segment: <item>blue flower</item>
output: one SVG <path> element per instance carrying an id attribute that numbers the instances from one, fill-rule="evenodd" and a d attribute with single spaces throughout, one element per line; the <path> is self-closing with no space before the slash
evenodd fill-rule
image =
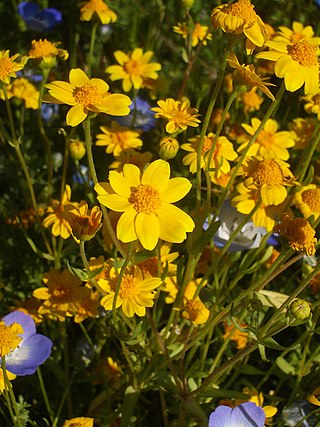
<path id="1" fill-rule="evenodd" d="M 241 404 L 233 409 L 227 406 L 222 405 L 217 407 L 217 409 L 213 412 L 211 414 L 209 418 L 209 427 L 263 427 L 265 422 L 265 413 L 263 409 L 252 402 L 246 402 Z"/>
<path id="2" fill-rule="evenodd" d="M 290 426 L 294 427 L 298 425 L 302 427 L 314 427 L 318 425 L 315 416 L 307 416 L 315 407 L 305 400 L 299 400 L 284 409 L 281 416 L 286 426 Z"/>
<path id="3" fill-rule="evenodd" d="M 121 126 L 125 126 L 130 128 L 139 129 L 143 131 L 147 131 L 155 127 L 156 121 L 154 117 L 154 112 L 150 108 L 150 104 L 146 101 L 138 97 L 133 101 L 129 107 L 130 108 L 130 112 L 128 116 L 118 117 L 113 117 Z"/>
<path id="4" fill-rule="evenodd" d="M 35 31 L 47 31 L 53 29 L 54 27 L 62 22 L 62 13 L 54 8 L 47 8 L 41 11 L 41 10 L 38 4 L 32 2 L 22 1 L 18 6 L 18 12 L 25 22 L 28 29 Z"/>
<path id="5" fill-rule="evenodd" d="M 41 108 L 41 113 L 43 120 L 47 121 L 45 122 L 50 122 L 54 120 L 54 119 L 58 117 L 59 109 L 59 105 L 57 104 L 48 104 L 42 103 Z"/>
<path id="6" fill-rule="evenodd" d="M 22 340 L 17 348 L 15 349 L 5 357 L 7 370 L 12 373 L 19 376 L 29 375 L 34 373 L 38 367 L 40 365 L 47 360 L 51 353 L 52 344 L 53 344 L 51 340 L 43 335 L 36 333 L 35 324 L 31 316 L 19 311 L 15 311 L 3 317 L 2 321 L 8 326 L 12 325 L 13 323 L 17 323 L 21 325 L 24 332 L 21 334 Z"/>

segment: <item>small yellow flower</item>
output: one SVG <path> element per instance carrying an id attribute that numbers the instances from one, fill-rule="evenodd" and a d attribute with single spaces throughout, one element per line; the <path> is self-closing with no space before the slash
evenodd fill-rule
<path id="1" fill-rule="evenodd" d="M 214 8 L 211 13 L 211 17 L 214 28 L 221 28 L 224 32 L 229 33 L 239 34 L 243 33 L 251 43 L 257 46 L 263 46 L 268 38 L 267 31 L 263 22 L 254 10 L 254 7 L 249 0 L 239 0 L 229 5 L 223 4 Z"/>
<path id="2" fill-rule="evenodd" d="M 223 322 L 224 332 L 225 330 L 223 337 L 225 339 L 229 339 L 235 342 L 236 344 L 236 348 L 240 350 L 247 346 L 248 338 L 248 333 L 240 331 L 232 324 L 226 323 L 228 322 Z M 240 326 L 245 328 L 247 325 L 242 323 Z"/>
<path id="3" fill-rule="evenodd" d="M 62 427 L 93 427 L 94 425 L 94 420 L 93 418 L 83 417 L 76 417 L 78 418 L 74 418 L 65 421 Z"/>
<path id="4" fill-rule="evenodd" d="M 45 64 L 46 63 L 53 65 L 57 57 L 64 59 L 62 60 L 67 60 L 69 56 L 67 50 L 56 47 L 60 44 L 59 42 L 53 43 L 45 39 L 40 39 L 38 40 L 33 40 L 31 43 L 31 48 L 28 54 L 28 58 L 39 60 L 43 60 Z"/>
<path id="5" fill-rule="evenodd" d="M 173 159 L 177 155 L 179 148 L 179 144 L 177 140 L 177 139 L 170 136 L 165 136 L 167 137 L 164 137 L 159 141 L 158 148 L 159 155 L 161 159 L 166 160 Z"/>
<path id="6" fill-rule="evenodd" d="M 97 113 L 103 113 L 116 116 L 123 116 L 128 115 L 130 111 L 129 106 L 132 102 L 128 96 L 121 94 L 110 94 L 108 84 L 103 80 L 96 78 L 89 79 L 88 77 L 80 68 L 70 70 L 69 77 L 70 83 L 62 81 L 55 81 L 46 85 L 50 92 L 42 98 L 45 102 L 69 105 L 73 107 L 68 111 L 66 119 L 67 124 L 74 127 L 85 120 L 90 112 Z"/>
<path id="7" fill-rule="evenodd" d="M 30 83 L 27 79 L 23 78 L 16 78 L 12 83 L 7 86 L 8 99 L 12 98 L 12 97 L 23 100 L 26 108 L 29 109 L 34 109 L 34 110 L 38 109 L 39 99 L 39 92 L 32 83 Z M 4 101 L 4 94 L 2 89 L 0 92 L 0 96 Z"/>
<path id="8" fill-rule="evenodd" d="M 69 143 L 69 152 L 71 157 L 75 160 L 80 160 L 85 156 L 86 152 L 86 148 L 84 142 L 81 141 L 77 139 L 71 139 Z"/>
<path id="9" fill-rule="evenodd" d="M 142 48 L 135 48 L 131 53 L 125 53 L 119 50 L 113 53 L 119 65 L 112 65 L 106 68 L 106 72 L 111 74 L 110 77 L 111 81 L 122 80 L 122 87 L 125 92 L 129 92 L 133 86 L 135 90 L 143 87 L 144 79 L 150 79 L 154 80 L 158 78 L 157 70 L 158 72 L 161 68 L 161 64 L 149 62 L 153 55 L 152 51 L 143 52 Z"/>
<path id="10" fill-rule="evenodd" d="M 195 23 L 191 33 L 192 44 L 192 48 L 193 47 L 197 46 L 200 42 L 205 46 L 207 45 L 207 40 L 211 40 L 212 39 L 212 35 L 208 32 L 208 26 L 204 26 L 199 23 Z M 185 39 L 187 39 L 188 35 L 188 27 L 186 23 L 180 24 L 182 23 L 178 23 L 177 25 L 173 27 L 174 32 L 175 32 L 181 35 Z"/>
<path id="11" fill-rule="evenodd" d="M 252 112 L 259 110 L 262 103 L 263 103 L 264 99 L 256 93 L 257 91 L 257 87 L 254 87 L 251 91 L 244 93 L 240 95 L 240 100 L 244 107 L 244 111 L 246 114 Z"/>
<path id="12" fill-rule="evenodd" d="M 79 203 L 73 204 L 68 204 L 64 205 L 64 210 L 60 215 L 68 222 L 71 227 L 73 236 L 77 239 L 86 240 L 84 241 L 91 240 L 102 226 L 101 220 L 102 216 L 102 212 L 98 206 L 94 206 L 91 210 L 88 209 L 88 205 L 84 200 Z"/>
<path id="13" fill-rule="evenodd" d="M 308 398 L 308 401 L 312 404 L 316 406 L 320 406 L 320 387 L 317 387 L 311 394 Z"/>
<path id="14" fill-rule="evenodd" d="M 103 133 L 97 135 L 96 146 L 106 146 L 106 153 L 110 154 L 111 152 L 115 156 L 119 156 L 122 151 L 132 148 L 140 148 L 143 144 L 142 140 L 139 137 L 139 132 L 130 129 L 126 127 L 121 126 L 115 121 L 111 121 L 111 127 L 105 126 L 101 126 L 100 129 Z"/>
<path id="15" fill-rule="evenodd" d="M 51 205 L 46 209 L 45 214 L 47 215 L 43 221 L 42 225 L 47 228 L 52 226 L 51 232 L 55 237 L 60 236 L 64 239 L 70 238 L 71 232 L 71 228 L 68 222 L 63 218 L 62 213 L 66 204 L 70 203 L 71 197 L 71 189 L 69 185 L 66 186 L 61 202 L 55 199 L 51 200 Z"/>
<path id="16" fill-rule="evenodd" d="M 5 392 L 3 391 L 7 388 L 6 387 L 3 374 L 3 370 L 1 368 L 0 371 L 0 393 Z M 13 374 L 7 370 L 6 371 L 7 376 L 9 380 L 10 381 L 11 381 L 17 377 L 15 376 L 17 375 Z"/>
<path id="17" fill-rule="evenodd" d="M 285 160 L 289 160 L 289 153 L 287 149 L 294 146 L 295 142 L 291 133 L 287 131 L 282 131 L 278 132 L 278 123 L 273 119 L 268 119 L 255 141 L 250 148 L 246 156 L 261 156 L 265 158 L 271 158 Z M 242 124 L 242 126 L 250 136 L 254 135 L 262 121 L 256 118 L 251 118 L 251 126 L 247 124 Z M 248 142 L 241 144 L 238 150 L 240 153 L 247 146 Z"/>
<path id="18" fill-rule="evenodd" d="M 286 42 L 276 41 L 270 41 L 265 44 L 272 50 L 257 53 L 256 58 L 266 59 L 271 61 L 275 61 L 275 73 L 277 77 L 284 78 L 285 86 L 287 90 L 293 92 L 304 86 L 304 90 L 306 95 L 318 93 L 319 89 L 319 63 L 317 53 L 319 46 L 304 39 L 302 39 L 296 43 L 290 44 Z"/>
<path id="19" fill-rule="evenodd" d="M 80 12 L 80 19 L 83 21 L 90 21 L 96 13 L 102 24 L 106 25 L 114 22 L 117 20 L 117 16 L 115 12 L 107 6 L 107 4 L 102 0 L 89 0 L 81 7 Z"/>
<path id="20" fill-rule="evenodd" d="M 103 182 L 96 184 L 95 189 L 98 194 L 98 199 L 101 204 L 114 211 L 123 212 L 117 224 L 117 238 L 125 243 L 139 240 L 143 247 L 148 250 L 154 250 L 159 238 L 167 242 L 180 243 L 186 238 L 186 233 L 193 231 L 194 223 L 190 216 L 172 204 L 183 198 L 191 190 L 191 183 L 186 178 L 180 177 L 170 179 L 170 164 L 160 159 L 151 163 L 142 173 L 137 166 L 130 164 L 124 165 L 122 174 L 115 171 L 109 172 L 109 183 Z"/>
<path id="21" fill-rule="evenodd" d="M 317 124 L 317 119 L 309 118 L 296 118 L 292 122 L 288 124 L 292 137 L 295 142 L 294 149 L 301 150 L 307 148 L 313 135 L 315 128 Z"/>
<path id="22" fill-rule="evenodd" d="M 310 113 L 317 114 L 317 119 L 320 120 L 320 92 L 319 90 L 316 94 L 312 95 L 308 95 L 301 98 L 307 103 L 304 105 L 304 109 L 307 113 L 312 114 Z"/>
<path id="23" fill-rule="evenodd" d="M 16 54 L 10 57 L 9 55 L 11 51 L 8 50 L 4 51 L 0 51 L 0 79 L 3 83 L 8 84 L 10 83 L 10 79 L 16 77 L 16 72 L 21 70 L 24 66 L 24 64 L 20 62 L 16 62 L 16 59 L 21 55 L 17 54 Z"/>
<path id="24" fill-rule="evenodd" d="M 315 237 L 315 231 L 310 224 L 305 218 L 295 218 L 288 214 L 284 214 L 282 218 L 281 222 L 274 227 L 273 231 L 281 236 L 285 237 L 288 241 L 289 246 L 296 251 L 305 251 L 308 256 L 314 255 L 316 251 L 315 244 L 318 241 Z"/>
<path id="25" fill-rule="evenodd" d="M 298 209 L 302 212 L 303 216 L 307 219 L 314 215 L 316 221 L 320 215 L 320 188 L 314 184 L 310 184 L 301 188 L 301 189 L 294 194 L 293 198 L 293 202 Z"/>
<path id="26" fill-rule="evenodd" d="M 171 134 L 179 131 L 183 131 L 187 129 L 187 126 L 195 127 L 199 126 L 200 121 L 197 117 L 199 116 L 197 109 L 190 107 L 188 101 L 181 102 L 177 101 L 172 98 L 168 98 L 164 100 L 159 100 L 157 103 L 159 107 L 155 107 L 150 110 L 156 111 L 155 118 L 165 118 L 168 122 L 166 126 L 166 132 Z"/>
<path id="27" fill-rule="evenodd" d="M 195 297 L 197 298 L 189 299 L 184 303 L 182 315 L 185 319 L 190 320 L 193 324 L 198 325 L 206 323 L 209 317 L 210 313 L 210 312 L 206 307 L 199 297 Z"/>
<path id="28" fill-rule="evenodd" d="M 4 322 L 0 322 L 0 357 L 3 357 L 7 355 L 17 348 L 20 343 L 22 339 L 21 335 L 24 331 L 21 325 L 17 323 L 14 323 L 9 326 L 7 326 Z"/>
<path id="29" fill-rule="evenodd" d="M 273 41 L 279 41 L 288 43 L 293 44 L 297 43 L 302 40 L 305 40 L 312 43 L 320 44 L 320 37 L 314 37 L 314 32 L 311 26 L 304 27 L 301 23 L 294 21 L 292 25 L 292 30 L 284 26 L 280 26 L 278 31 L 272 38 Z"/>

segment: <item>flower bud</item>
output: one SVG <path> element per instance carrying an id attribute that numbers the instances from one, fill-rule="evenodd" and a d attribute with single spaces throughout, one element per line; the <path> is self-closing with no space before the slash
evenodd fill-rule
<path id="1" fill-rule="evenodd" d="M 182 4 L 185 10 L 188 11 L 191 9 L 194 3 L 194 0 L 182 0 Z"/>
<path id="2" fill-rule="evenodd" d="M 298 298 L 292 302 L 289 309 L 291 314 L 298 320 L 303 320 L 309 317 L 311 312 L 311 308 L 309 303 L 306 301 Z"/>
<path id="3" fill-rule="evenodd" d="M 168 136 L 161 139 L 158 146 L 158 151 L 161 159 L 165 160 L 172 159 L 175 157 L 179 149 L 179 144 L 176 138 L 175 138 Z"/>
<path id="4" fill-rule="evenodd" d="M 86 153 L 86 149 L 84 143 L 78 140 L 71 140 L 69 144 L 69 148 L 70 156 L 75 160 L 81 160 L 84 156 Z"/>

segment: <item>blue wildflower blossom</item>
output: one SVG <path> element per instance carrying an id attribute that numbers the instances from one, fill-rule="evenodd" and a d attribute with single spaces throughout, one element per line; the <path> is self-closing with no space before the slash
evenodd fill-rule
<path id="1" fill-rule="evenodd" d="M 208 427 L 263 427 L 265 422 L 265 413 L 263 409 L 252 402 L 246 402 L 234 408 L 222 405 L 217 407 L 215 411 L 211 413 Z"/>
<path id="2" fill-rule="evenodd" d="M 137 97 L 133 101 L 129 107 L 130 111 L 129 115 L 121 117 L 113 117 L 121 126 L 125 126 L 131 128 L 138 129 L 143 131 L 147 131 L 155 127 L 156 121 L 154 117 L 154 112 L 150 110 L 150 105 L 147 101 Z"/>
<path id="3" fill-rule="evenodd" d="M 282 411 L 281 417 L 284 422 L 284 426 L 290 426 L 294 427 L 298 425 L 302 427 L 316 427 L 318 424 L 315 416 L 309 414 L 315 407 L 305 400 L 298 400 L 293 403 Z"/>
<path id="4" fill-rule="evenodd" d="M 23 1 L 18 6 L 18 12 L 25 22 L 28 29 L 35 31 L 49 31 L 62 22 L 62 13 L 54 8 L 48 8 L 41 10 L 39 5 L 35 3 L 31 2 Z"/>
<path id="5" fill-rule="evenodd" d="M 19 376 L 30 375 L 34 373 L 39 366 L 47 360 L 51 353 L 51 349 L 53 344 L 51 340 L 45 336 L 40 334 L 37 334 L 35 324 L 31 316 L 19 311 L 15 311 L 3 317 L 2 321 L 8 326 L 12 325 L 13 323 L 17 323 L 21 325 L 24 332 L 21 334 L 22 340 L 17 348 L 15 349 L 5 357 L 7 370 L 12 373 Z"/>

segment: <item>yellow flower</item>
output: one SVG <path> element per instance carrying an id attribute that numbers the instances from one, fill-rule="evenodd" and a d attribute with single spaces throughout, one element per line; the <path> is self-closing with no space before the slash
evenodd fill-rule
<path id="1" fill-rule="evenodd" d="M 121 307 L 125 316 L 131 317 L 135 314 L 142 317 L 146 315 L 146 307 L 152 307 L 154 298 L 156 295 L 155 289 L 161 285 L 162 281 L 159 277 L 153 277 L 143 278 L 141 270 L 136 266 L 131 266 L 126 269 L 121 281 L 119 293 L 116 302 L 116 308 Z M 111 310 L 113 306 L 113 302 L 115 297 L 115 292 L 118 280 L 119 270 L 113 267 L 109 274 L 110 278 L 101 287 L 106 294 L 101 301 L 101 305 L 107 310 Z"/>
<path id="2" fill-rule="evenodd" d="M 28 54 L 28 58 L 39 60 L 43 60 L 47 64 L 54 65 L 56 58 L 59 57 L 63 59 L 63 60 L 67 60 L 69 56 L 67 50 L 56 47 L 60 44 L 59 42 L 53 43 L 45 39 L 41 39 L 37 40 L 33 40 L 31 43 L 31 48 Z"/>
<path id="3" fill-rule="evenodd" d="M 10 78 L 15 78 L 16 76 L 16 72 L 20 70 L 24 67 L 24 64 L 20 62 L 16 62 L 16 59 L 21 55 L 17 54 L 13 55 L 14 56 L 9 57 L 10 52 L 11 51 L 8 50 L 4 51 L 0 51 L 0 79 L 3 83 L 8 84 L 10 83 Z"/>
<path id="4" fill-rule="evenodd" d="M 116 159 L 109 167 L 111 169 L 115 169 L 119 172 L 122 172 L 123 168 L 125 164 L 131 164 L 135 165 L 141 170 L 143 170 L 146 164 L 151 161 L 151 160 L 153 156 L 151 152 L 144 152 L 142 153 L 137 151 L 133 149 L 126 149 L 128 150 L 123 150 L 120 154 Z"/>
<path id="5" fill-rule="evenodd" d="M 195 127 L 199 126 L 200 121 L 197 117 L 199 116 L 197 109 L 189 107 L 189 101 L 179 102 L 181 101 L 176 101 L 172 98 L 168 98 L 164 100 L 159 100 L 157 103 L 159 107 L 155 107 L 150 110 L 156 111 L 155 118 L 164 118 L 168 120 L 166 127 L 166 132 L 170 133 L 174 133 L 178 131 L 182 131 L 186 130 L 187 126 Z"/>
<path id="6" fill-rule="evenodd" d="M 319 401 L 320 395 L 320 387 L 317 387 L 311 394 L 308 398 L 308 401 L 312 404 L 318 406 L 320 406 L 320 399 Z"/>
<path id="7" fill-rule="evenodd" d="M 312 95 L 308 95 L 301 98 L 307 103 L 304 105 L 304 109 L 307 113 L 312 114 L 310 113 L 317 114 L 317 119 L 320 120 L 320 92 L 319 90 L 316 94 Z"/>
<path id="8" fill-rule="evenodd" d="M 150 250 L 154 249 L 159 239 L 174 243 L 181 243 L 186 237 L 186 233 L 193 231 L 194 223 L 190 216 L 172 204 L 184 197 L 191 190 L 191 184 L 186 178 L 180 177 L 170 179 L 170 164 L 160 159 L 151 163 L 142 173 L 137 166 L 129 164 L 124 165 L 122 174 L 115 171 L 109 172 L 109 183 L 98 183 L 95 187 L 99 202 L 110 209 L 119 212 L 123 212 L 117 224 L 117 238 L 125 243 L 134 241 L 138 239 L 144 248 Z"/>
<path id="9" fill-rule="evenodd" d="M 85 156 L 86 152 L 86 148 L 84 142 L 83 142 L 78 139 L 70 139 L 69 146 L 69 152 L 71 157 L 75 160 L 80 160 Z"/>
<path id="10" fill-rule="evenodd" d="M 157 71 L 161 70 L 161 65 L 158 63 L 149 63 L 150 60 L 153 55 L 152 51 L 143 52 L 142 48 L 136 48 L 130 53 L 125 53 L 119 50 L 113 53 L 119 65 L 112 65 L 106 68 L 106 72 L 111 74 L 110 79 L 113 81 L 118 80 L 122 80 L 122 87 L 125 92 L 129 92 L 133 86 L 136 89 L 140 89 L 143 85 L 144 79 L 157 79 L 158 77 Z"/>
<path id="11" fill-rule="evenodd" d="M 38 109 L 39 97 L 39 93 L 33 84 L 28 81 L 27 79 L 23 78 L 16 78 L 12 83 L 7 86 L 7 93 L 9 99 L 13 97 L 23 100 L 27 109 Z M 0 96 L 4 101 L 4 94 L 2 89 L 0 92 Z"/>
<path id="12" fill-rule="evenodd" d="M 317 51 L 319 46 L 304 39 L 302 39 L 296 43 L 290 44 L 286 42 L 269 41 L 266 45 L 272 50 L 258 53 L 255 57 L 272 61 L 276 61 L 275 66 L 275 73 L 277 77 L 284 78 L 285 86 L 287 90 L 293 92 L 304 86 L 305 95 L 314 94 L 319 91 L 319 65 Z"/>
<path id="13" fill-rule="evenodd" d="M 94 420 L 93 418 L 83 417 L 76 417 L 78 418 L 74 418 L 65 421 L 62 427 L 93 427 L 94 425 Z"/>
<path id="14" fill-rule="evenodd" d="M 285 187 L 293 184 L 294 177 L 289 169 L 289 165 L 280 159 L 265 159 L 262 157 L 250 157 L 245 159 L 239 170 L 238 174 L 244 176 L 244 185 L 248 188 L 258 189 L 258 193 L 261 198 L 263 204 L 267 206 L 272 205 L 278 205 L 284 201 L 287 196 L 287 191 Z"/>
<path id="15" fill-rule="evenodd" d="M 69 78 L 70 83 L 62 81 L 55 81 L 46 85 L 50 92 L 42 98 L 45 102 L 69 105 L 73 107 L 68 111 L 66 119 L 67 124 L 73 127 L 84 121 L 90 112 L 97 113 L 103 113 L 111 115 L 122 116 L 128 115 L 130 111 L 129 108 L 131 101 L 128 96 L 121 94 L 110 94 L 108 84 L 102 80 L 97 78 L 90 79 L 80 68 L 70 70 Z"/>
<path id="16" fill-rule="evenodd" d="M 117 16 L 115 12 L 106 5 L 103 0 L 89 0 L 81 7 L 80 12 L 80 19 L 83 21 L 90 21 L 95 13 L 97 14 L 102 24 L 106 25 L 107 24 L 115 22 L 117 20 Z"/>
<path id="17" fill-rule="evenodd" d="M 214 8 L 211 13 L 211 17 L 214 28 L 220 28 L 227 33 L 244 34 L 250 42 L 257 46 L 263 46 L 268 38 L 265 25 L 261 19 L 254 10 L 254 7 L 249 0 L 238 0 L 230 5 L 224 4 Z"/>
<path id="18" fill-rule="evenodd" d="M 250 148 L 246 156 L 255 156 L 259 155 L 265 158 L 270 158 L 286 160 L 289 159 L 289 153 L 287 148 L 295 146 L 295 143 L 292 134 L 287 131 L 282 131 L 278 132 L 278 123 L 273 119 L 268 119 L 255 141 Z M 250 136 L 253 136 L 261 123 L 261 120 L 252 117 L 251 122 L 251 126 L 247 124 L 242 124 L 242 127 L 247 131 Z M 238 150 L 240 153 L 247 146 L 248 142 L 241 144 Z"/>
<path id="19" fill-rule="evenodd" d="M 106 146 L 106 153 L 110 154 L 111 152 L 115 156 L 119 156 L 122 151 L 131 148 L 140 148 L 143 143 L 139 136 L 139 132 L 131 130 L 129 128 L 121 126 L 115 121 L 111 121 L 111 127 L 105 126 L 101 126 L 100 129 L 103 133 L 97 135 L 96 146 Z"/>
<path id="20" fill-rule="evenodd" d="M 320 215 L 320 188 L 314 184 L 310 184 L 301 188 L 301 189 L 294 194 L 293 198 L 293 202 L 298 209 L 302 212 L 303 216 L 307 219 L 314 215 L 316 221 Z"/>
<path id="21" fill-rule="evenodd" d="M 244 111 L 246 114 L 255 111 L 259 110 L 262 103 L 263 103 L 264 99 L 256 93 L 258 87 L 254 87 L 251 91 L 244 93 L 240 95 L 240 100 L 244 107 Z"/>
<path id="22" fill-rule="evenodd" d="M 195 23 L 194 27 L 193 27 L 191 35 L 192 43 L 192 47 L 193 47 L 197 46 L 199 42 L 206 46 L 207 44 L 207 40 L 211 40 L 212 39 L 212 35 L 208 32 L 208 26 L 204 26 L 199 23 Z M 173 27 L 174 32 L 181 34 L 185 40 L 188 36 L 188 27 L 186 23 L 180 24 L 182 23 L 178 23 L 177 25 Z"/>
<path id="23" fill-rule="evenodd" d="M 19 324 L 15 322 L 8 327 L 4 322 L 0 321 L 0 357 L 4 357 L 10 353 L 15 349 L 16 349 L 22 340 L 21 334 L 25 333 L 24 332 L 23 327 Z"/>
<path id="24" fill-rule="evenodd" d="M 71 228 L 68 222 L 63 218 L 62 213 L 64 210 L 65 205 L 69 203 L 71 199 L 71 189 L 69 185 L 66 186 L 61 202 L 55 199 L 51 200 L 51 205 L 46 209 L 45 214 L 48 214 L 43 221 L 42 225 L 47 228 L 52 226 L 51 232 L 55 237 L 60 236 L 64 239 L 70 238 L 71 232 Z"/>
<path id="25" fill-rule="evenodd" d="M 227 322 L 223 322 L 224 332 L 225 330 L 223 337 L 225 339 L 229 339 L 235 342 L 236 344 L 236 348 L 240 350 L 247 346 L 248 338 L 248 333 L 244 332 L 243 332 L 238 329 L 232 324 L 228 324 Z M 248 325 L 241 323 L 240 326 L 245 328 Z"/>
<path id="26" fill-rule="evenodd" d="M 278 31 L 272 38 L 273 41 L 279 41 L 293 44 L 297 43 L 302 40 L 306 40 L 312 43 L 320 44 L 320 37 L 314 37 L 314 32 L 311 26 L 304 27 L 301 23 L 294 21 L 292 25 L 292 30 L 284 26 L 280 26 Z"/>
<path id="27" fill-rule="evenodd" d="M 95 205 L 90 211 L 88 208 L 87 202 L 81 201 L 80 203 L 72 204 L 68 204 L 64 205 L 64 210 L 61 215 L 69 224 L 72 230 L 72 235 L 77 239 L 86 240 L 91 240 L 95 235 L 102 225 L 101 221 L 102 213 L 99 207 Z"/>
<path id="28" fill-rule="evenodd" d="M 210 175 L 217 177 L 221 175 L 221 173 L 227 174 L 230 170 L 230 165 L 229 161 L 236 160 L 237 154 L 234 150 L 232 144 L 226 137 L 222 136 L 217 138 L 216 145 L 211 158 L 209 168 L 214 170 L 214 172 L 210 172 Z M 197 173 L 197 151 L 200 140 L 200 136 L 197 136 L 189 139 L 190 142 L 181 145 L 182 149 L 189 152 L 183 159 L 183 164 L 189 166 L 190 173 Z M 212 146 L 215 135 L 210 132 L 204 139 L 201 152 L 201 168 L 207 169 L 207 165 L 208 161 L 207 157 Z"/>
<path id="29" fill-rule="evenodd" d="M 161 159 L 166 160 L 173 159 L 177 155 L 179 148 L 179 143 L 176 138 L 169 136 L 165 136 L 159 141 L 158 146 L 158 152 Z"/>
<path id="30" fill-rule="evenodd" d="M 184 304 L 182 315 L 184 319 L 190 320 L 193 324 L 198 325 L 206 323 L 209 317 L 210 313 L 210 312 L 206 307 L 199 297 L 197 297 L 192 299 L 188 299 Z"/>
<path id="31" fill-rule="evenodd" d="M 2 393 L 5 389 L 6 388 L 3 374 L 3 370 L 1 368 L 0 370 L 0 393 Z M 17 375 L 13 374 L 7 370 L 6 371 L 7 376 L 9 380 L 10 381 L 11 381 L 17 377 L 15 376 Z"/>
<path id="32" fill-rule="evenodd" d="M 255 87 L 259 88 L 260 90 L 272 100 L 274 101 L 275 98 L 267 87 L 268 86 L 275 86 L 272 84 L 267 82 L 268 78 L 259 77 L 256 73 L 254 65 L 250 64 L 251 65 L 240 65 L 240 64 L 235 54 L 231 54 L 227 60 L 228 64 L 235 69 L 233 75 L 233 79 L 234 85 L 244 86 L 250 91 Z"/>
<path id="33" fill-rule="evenodd" d="M 308 256 L 314 255 L 316 251 L 315 244 L 318 241 L 315 237 L 315 231 L 310 224 L 305 218 L 295 218 L 288 214 L 284 214 L 282 218 L 281 222 L 274 227 L 273 231 L 281 236 L 285 237 L 288 241 L 289 246 L 296 251 L 305 251 Z"/>
<path id="34" fill-rule="evenodd" d="M 307 118 L 296 118 L 292 122 L 288 124 L 292 137 L 295 142 L 294 149 L 302 149 L 307 148 L 313 135 L 317 123 L 317 119 Z"/>
<path id="35" fill-rule="evenodd" d="M 172 263 L 179 257 L 179 253 L 177 252 L 170 253 L 171 248 L 172 244 L 165 242 L 163 242 L 160 248 L 160 263 L 161 267 L 160 272 L 161 276 L 165 271 L 167 277 L 171 277 L 176 275 L 177 269 L 177 265 Z M 147 277 L 154 277 L 159 276 L 158 272 L 159 266 L 159 257 L 151 257 L 144 261 L 140 262 L 136 264 L 142 272 L 144 278 Z"/>

